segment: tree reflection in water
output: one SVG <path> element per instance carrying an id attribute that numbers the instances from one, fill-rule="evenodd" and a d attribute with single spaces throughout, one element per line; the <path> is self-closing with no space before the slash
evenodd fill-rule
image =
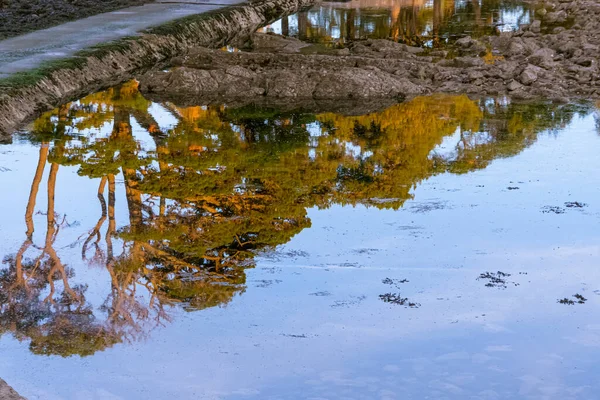
<path id="1" fill-rule="evenodd" d="M 411 195 L 411 188 L 438 173 L 464 173 L 486 167 L 493 159 L 515 155 L 535 141 L 539 132 L 565 126 L 580 109 L 548 105 L 517 105 L 505 100 L 473 101 L 464 96 L 423 96 L 369 115 L 347 116 L 330 113 L 306 114 L 248 107 L 239 109 L 216 106 L 181 108 L 165 102 L 161 107 L 178 121 L 171 129 L 161 130 L 151 111 L 152 104 L 139 94 L 135 81 L 67 104 L 38 118 L 27 138 L 39 146 L 39 157 L 25 210 L 25 240 L 16 253 L 4 259 L 5 268 L 0 271 L 0 329 L 22 340 L 29 339 L 32 353 L 87 356 L 118 343 L 136 340 L 170 319 L 168 310 L 177 305 L 188 311 L 223 305 L 245 290 L 245 269 L 253 266 L 254 255 L 284 243 L 311 224 L 306 210 L 336 204 L 398 209 Z M 78 242 L 84 263 L 104 267 L 110 278 L 110 290 L 100 306 L 93 306 L 86 298 L 88 285 L 70 283 L 81 266 L 67 267 L 54 245 L 67 221 L 54 202 L 59 167 L 76 167 L 81 178 L 97 180 L 98 218 Z M 45 169 L 49 168 L 47 187 L 46 232 L 43 243 L 34 243 L 34 214 Z M 117 178 L 123 182 L 128 224 L 118 228 L 116 222 Z M 152 146 L 135 139 L 133 121 L 152 137 Z M 438 152 L 439 144 L 454 137 L 452 152 Z"/>
<path id="2" fill-rule="evenodd" d="M 496 34 L 501 31 L 514 29 L 523 24 L 529 23 L 533 18 L 534 7 L 524 2 L 509 0 L 469 0 L 465 1 L 445 0 L 424 1 L 420 0 L 352 0 L 350 1 L 332 1 L 320 3 L 311 9 L 294 15 L 285 17 L 277 24 L 264 28 L 265 31 L 274 30 L 275 25 L 281 28 L 278 32 L 286 36 L 295 36 L 302 40 L 317 43 L 336 43 L 340 45 L 354 40 L 369 39 L 389 39 L 415 46 L 440 47 L 446 43 L 467 35 L 477 37 Z"/>

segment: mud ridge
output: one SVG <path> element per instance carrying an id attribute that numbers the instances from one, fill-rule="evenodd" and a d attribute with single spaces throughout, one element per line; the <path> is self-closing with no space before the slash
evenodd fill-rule
<path id="1" fill-rule="evenodd" d="M 9 135 L 18 126 L 45 111 L 94 91 L 132 79 L 134 73 L 147 68 L 165 66 L 172 57 L 180 55 L 197 46 L 212 47 L 219 47 L 233 40 L 240 35 L 248 35 L 259 27 L 274 21 L 284 15 L 292 13 L 312 4 L 313 0 L 258 0 L 207 13 L 186 17 L 158 27 L 144 31 L 138 36 L 103 45 L 78 53 L 75 57 L 48 65 L 27 73 L 17 74 L 0 81 L 0 137 Z"/>
<path id="2" fill-rule="evenodd" d="M 311 45 L 292 38 L 268 34 L 254 34 L 238 46 L 244 51 L 234 53 L 198 48 L 172 62 L 176 67 L 169 71 L 153 71 L 141 77 L 141 89 L 145 94 L 158 99 L 193 99 L 197 104 L 211 102 L 240 103 L 249 102 L 266 104 L 292 100 L 296 102 L 344 100 L 397 99 L 434 93 L 464 93 L 479 97 L 507 95 L 516 100 L 557 100 L 565 102 L 575 99 L 600 99 L 600 77 L 598 63 L 600 52 L 600 4 L 590 0 L 568 1 L 560 0 L 540 3 L 534 22 L 514 32 L 506 32 L 496 36 L 487 36 L 477 40 L 465 36 L 447 49 L 422 49 L 382 39 L 351 42 L 346 48 L 311 51 Z"/>

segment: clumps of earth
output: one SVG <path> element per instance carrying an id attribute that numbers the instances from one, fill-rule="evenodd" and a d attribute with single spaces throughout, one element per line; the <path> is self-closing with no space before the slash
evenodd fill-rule
<path id="1" fill-rule="evenodd" d="M 598 64 L 600 49 L 600 3 L 589 0 L 551 0 L 543 3 L 536 13 L 536 19 L 531 24 L 516 31 L 474 39 L 466 36 L 445 50 L 412 47 L 388 40 L 368 40 L 351 42 L 343 49 L 319 48 L 293 38 L 269 34 L 255 34 L 238 42 L 238 47 L 244 51 L 229 52 L 203 48 L 198 48 L 173 61 L 174 68 L 168 71 L 152 71 L 141 77 L 141 90 L 147 95 L 169 99 L 193 96 L 196 100 L 229 102 L 233 100 L 260 101 L 289 100 L 396 99 L 439 92 L 492 96 L 509 95 L 515 99 L 545 98 L 566 101 L 570 98 L 600 98 L 600 70 Z"/>
<path id="2" fill-rule="evenodd" d="M 560 299 L 559 298 L 558 303 L 567 305 L 584 304 L 587 300 L 585 297 L 577 293 L 576 295 L 570 296 L 573 298 L 566 298 Z"/>
<path id="3" fill-rule="evenodd" d="M 485 280 L 488 282 L 484 285 L 487 287 L 492 287 L 497 288 L 506 289 L 509 284 L 516 286 L 520 285 L 515 282 L 509 281 L 506 279 L 512 275 L 509 273 L 505 273 L 501 271 L 495 272 L 486 272 L 481 274 L 476 280 Z"/>
<path id="4" fill-rule="evenodd" d="M 418 303 L 411 301 L 407 298 L 402 296 L 400 293 L 395 293 L 390 292 L 383 294 L 379 295 L 380 300 L 384 302 L 407 307 L 412 308 L 419 308 L 421 305 Z M 382 284 L 393 286 L 399 288 L 401 284 L 410 282 L 406 279 L 398 279 L 386 278 L 382 280 Z"/>

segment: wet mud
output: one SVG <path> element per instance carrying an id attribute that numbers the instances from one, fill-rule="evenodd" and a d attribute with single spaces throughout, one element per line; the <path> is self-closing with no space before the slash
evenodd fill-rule
<path id="1" fill-rule="evenodd" d="M 509 95 L 514 99 L 529 100 L 539 98 L 560 100 L 600 98 L 600 82 L 598 70 L 600 4 L 586 0 L 569 2 L 546 1 L 535 11 L 536 18 L 532 23 L 517 30 L 474 39 L 467 36 L 444 48 L 413 47 L 386 39 L 373 39 L 351 42 L 341 49 L 314 46 L 294 38 L 258 33 L 251 36 L 247 41 L 238 43 L 240 49 L 249 51 L 228 52 L 198 48 L 191 51 L 185 56 L 173 60 L 174 68 L 168 71 L 153 71 L 141 77 L 141 89 L 147 95 L 167 99 L 193 97 L 197 101 L 242 101 L 263 102 L 294 99 L 308 101 L 372 99 L 398 99 L 432 93 L 466 93 L 476 96 Z"/>
<path id="2" fill-rule="evenodd" d="M 197 46 L 220 47 L 241 35 L 245 36 L 268 23 L 276 20 L 283 15 L 295 12 L 313 3 L 309 0 L 259 0 L 224 8 L 208 13 L 190 16 L 141 32 L 138 36 L 126 38 L 79 52 L 72 58 L 58 61 L 25 73 L 13 75 L 0 81 L 0 140 L 4 140 L 18 127 L 44 112 L 62 104 L 98 90 L 129 81 L 136 74 L 151 68 L 159 68 L 168 65 L 169 60 Z"/>

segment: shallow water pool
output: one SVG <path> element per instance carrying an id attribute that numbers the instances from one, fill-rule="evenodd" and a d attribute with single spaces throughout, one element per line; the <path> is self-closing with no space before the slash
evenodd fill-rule
<path id="1" fill-rule="evenodd" d="M 364 115 L 316 113 L 247 107 L 207 106 L 184 107 L 145 100 L 133 82 L 81 99 L 42 116 L 10 144 L 0 146 L 1 215 L 0 324 L 0 376 L 28 399 L 497 399 L 520 398 L 592 399 L 599 390 L 600 325 L 594 320 L 600 310 L 600 175 L 598 113 L 593 105 L 518 104 L 506 99 L 471 100 L 465 96 L 422 96 Z"/>

